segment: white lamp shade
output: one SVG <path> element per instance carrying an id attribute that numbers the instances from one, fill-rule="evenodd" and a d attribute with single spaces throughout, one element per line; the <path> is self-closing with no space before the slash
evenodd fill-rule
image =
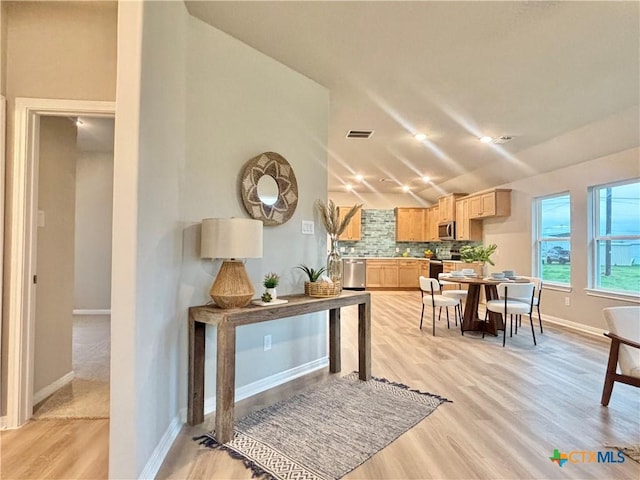
<path id="1" fill-rule="evenodd" d="M 259 220 L 240 218 L 211 218 L 202 220 L 201 245 L 201 258 L 261 258 L 263 249 L 263 223 Z"/>

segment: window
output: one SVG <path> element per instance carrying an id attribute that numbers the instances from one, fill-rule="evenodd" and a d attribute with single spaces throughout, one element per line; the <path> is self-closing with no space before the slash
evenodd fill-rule
<path id="1" fill-rule="evenodd" d="M 571 273 L 570 264 L 571 260 L 570 225 L 570 195 L 566 192 L 558 195 L 543 197 L 535 199 L 536 237 L 536 259 L 538 275 L 547 283 L 569 286 L 571 282 Z"/>
<path id="2" fill-rule="evenodd" d="M 640 294 L 640 181 L 635 180 L 600 186 L 592 187 L 592 222 L 591 229 L 593 236 L 591 243 L 592 255 L 590 286 L 594 289 L 636 295 Z"/>

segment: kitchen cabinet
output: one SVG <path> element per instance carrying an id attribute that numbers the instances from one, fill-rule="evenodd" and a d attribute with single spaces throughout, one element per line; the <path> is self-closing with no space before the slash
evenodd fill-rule
<path id="1" fill-rule="evenodd" d="M 439 206 L 432 206 L 426 210 L 426 216 L 425 241 L 439 241 L 438 229 L 439 217 Z"/>
<path id="2" fill-rule="evenodd" d="M 430 262 L 428 261 L 420 261 L 420 276 L 425 276 L 423 277 L 429 278 L 430 274 Z"/>
<path id="3" fill-rule="evenodd" d="M 439 198 L 438 203 L 438 222 L 448 222 L 456 220 L 456 202 L 458 198 L 463 197 L 468 195 L 465 193 L 454 193 L 449 195 Z"/>
<path id="4" fill-rule="evenodd" d="M 456 224 L 456 240 L 467 240 L 482 241 L 483 227 L 481 220 L 473 219 L 470 218 L 469 205 L 469 198 L 465 198 L 456 201 L 456 214 L 455 218 Z"/>
<path id="5" fill-rule="evenodd" d="M 398 260 L 398 287 L 419 287 L 420 263 L 429 263 L 411 259 L 409 260 Z"/>
<path id="6" fill-rule="evenodd" d="M 371 287 L 375 288 L 380 287 L 384 287 L 389 288 L 398 287 L 398 268 L 399 270 L 398 260 L 392 259 L 382 259 L 370 260 L 368 259 L 366 263 L 366 287 Z"/>
<path id="7" fill-rule="evenodd" d="M 426 235 L 425 219 L 426 215 L 426 209 L 422 208 L 395 208 L 396 222 L 396 242 L 408 241 L 419 242 L 427 240 Z"/>
<path id="8" fill-rule="evenodd" d="M 351 219 L 344 232 L 339 236 L 339 240 L 350 241 L 357 241 L 361 240 L 361 213 L 362 209 L 358 209 L 358 210 L 355 214 Z M 346 215 L 351 209 L 353 207 L 342 207 L 338 206 L 338 212 L 340 223 Z"/>
<path id="9" fill-rule="evenodd" d="M 506 216 L 510 216 L 510 189 L 495 189 L 490 191 L 473 195 L 468 197 L 469 205 L 469 218 L 473 219 L 482 218 Z"/>

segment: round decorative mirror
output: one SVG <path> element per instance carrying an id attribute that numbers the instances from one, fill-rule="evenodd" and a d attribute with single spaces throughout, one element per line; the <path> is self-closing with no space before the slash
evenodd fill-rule
<path id="1" fill-rule="evenodd" d="M 251 217 L 263 221 L 264 225 L 270 226 L 282 224 L 289 220 L 295 211 L 298 200 L 298 190 L 296 177 L 291 166 L 284 157 L 274 152 L 265 152 L 249 160 L 244 167 L 239 179 L 242 199 L 245 208 Z"/>
<path id="2" fill-rule="evenodd" d="M 276 180 L 272 177 L 268 175 L 264 175 L 258 180 L 257 187 L 257 194 L 261 202 L 266 205 L 271 206 L 277 202 L 279 189 Z"/>

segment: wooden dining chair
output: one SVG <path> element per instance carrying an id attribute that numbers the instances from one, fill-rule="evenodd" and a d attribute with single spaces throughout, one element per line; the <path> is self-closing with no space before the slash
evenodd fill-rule
<path id="1" fill-rule="evenodd" d="M 533 324 L 531 304 L 534 293 L 534 284 L 530 282 L 528 283 L 501 283 L 497 285 L 498 299 L 490 300 L 486 303 L 486 307 L 487 311 L 502 314 L 504 324 L 503 337 L 503 348 L 506 344 L 506 329 L 507 315 L 509 315 L 510 323 L 510 336 L 513 336 L 513 321 L 515 316 L 517 322 L 522 315 L 529 315 L 534 344 L 537 346 Z M 485 333 L 484 331 L 486 320 L 483 324 L 483 338 Z"/>
<path id="2" fill-rule="evenodd" d="M 432 335 L 435 336 L 435 308 L 439 306 L 438 320 L 440 320 L 441 313 L 444 306 L 446 310 L 447 326 L 450 329 L 449 314 L 448 307 L 454 307 L 454 316 L 457 317 L 457 307 L 459 304 L 459 300 L 441 295 L 436 295 L 436 293 L 441 291 L 440 284 L 437 279 L 420 276 L 419 281 L 422 297 L 422 310 L 420 324 L 420 329 L 422 329 L 425 305 L 430 303 L 432 307 Z M 461 328 L 462 326 L 462 318 L 461 321 Z"/>
<path id="3" fill-rule="evenodd" d="M 612 307 L 603 309 L 603 315 L 609 331 L 603 334 L 611 339 L 611 343 L 601 402 L 602 406 L 607 406 L 609 402 L 615 382 L 625 383 L 640 388 L 640 306 L 625 306 L 623 307 Z M 616 373 L 619 365 L 621 373 Z"/>

